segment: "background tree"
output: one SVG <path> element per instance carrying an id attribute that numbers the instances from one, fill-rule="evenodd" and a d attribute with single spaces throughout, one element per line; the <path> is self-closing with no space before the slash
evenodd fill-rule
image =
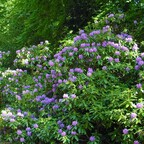
<path id="1" fill-rule="evenodd" d="M 105 1 L 97 0 L 72 0 L 74 1 L 68 0 L 52 0 L 54 1 L 48 0 L 29 0 L 25 1 L 19 0 L 2 0 L 0 3 L 0 50 L 11 50 L 13 59 L 15 56 L 15 50 L 20 49 L 25 46 L 33 45 L 45 40 L 49 40 L 53 45 L 53 49 L 55 49 L 59 46 L 60 42 L 59 41 L 68 36 L 67 34 L 71 29 L 75 34 L 79 29 L 83 29 L 86 25 L 92 21 L 92 18 L 98 19 L 102 19 L 106 15 L 112 13 L 116 14 L 120 12 L 125 14 L 125 21 L 119 24 L 119 29 L 116 33 L 123 31 L 127 32 L 133 35 L 142 49 L 144 28 L 144 22 L 143 15 L 144 7 L 143 0 L 131 0 L 123 1 L 125 0 L 120 1 L 116 0 L 103 0 Z"/>

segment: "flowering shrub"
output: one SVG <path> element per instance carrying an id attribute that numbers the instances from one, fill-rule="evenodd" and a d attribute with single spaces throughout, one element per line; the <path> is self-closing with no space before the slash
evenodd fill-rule
<path id="1" fill-rule="evenodd" d="M 25 47 L 20 50 L 17 50 L 16 52 L 17 56 L 15 60 L 14 61 L 14 65 L 22 68 L 27 68 L 27 69 L 35 71 L 38 70 L 40 71 L 43 66 L 45 70 L 46 69 L 45 64 L 47 60 L 51 58 L 51 54 L 49 50 L 49 42 L 46 40 L 45 42 L 41 42 L 38 46 L 33 45 L 32 47 L 28 48 Z"/>
<path id="2" fill-rule="evenodd" d="M 90 144 L 111 143 L 139 143 L 144 141 L 143 136 L 143 77 L 144 79 L 143 68 L 144 62 L 143 57 L 143 53 L 139 53 L 137 45 L 131 36 L 125 33 L 121 33 L 116 36 L 113 32 L 113 28 L 106 24 L 106 25 L 98 29 L 91 31 L 80 30 L 79 35 L 74 37 L 73 45 L 69 46 L 66 46 L 52 56 L 51 52 L 47 46 L 47 42 L 31 48 L 26 48 L 17 51 L 17 57 L 14 63 L 17 69 L 15 70 L 8 70 L 1 73 L 1 94 L 4 100 L 7 104 L 1 112 L 0 121 L 1 121 L 0 125 L 2 140 L 14 143 L 27 143 L 32 144 L 39 143 L 86 143 Z M 108 18 L 114 17 L 109 15 Z"/>
<path id="3" fill-rule="evenodd" d="M 6 52 L 2 51 L 0 51 L 0 66 L 3 66 L 7 63 L 5 61 L 8 56 L 10 55 L 10 51 Z"/>

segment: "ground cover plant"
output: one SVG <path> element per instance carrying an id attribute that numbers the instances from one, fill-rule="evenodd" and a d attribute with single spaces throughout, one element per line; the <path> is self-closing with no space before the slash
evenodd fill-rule
<path id="1" fill-rule="evenodd" d="M 17 144 L 21 143 L 36 144 L 41 143 L 45 144 L 49 143 L 53 144 L 57 143 L 72 144 L 108 144 L 112 143 L 137 144 L 144 142 L 144 131 L 143 124 L 144 120 L 143 107 L 143 83 L 144 75 L 143 70 L 144 60 L 144 53 L 140 53 L 138 46 L 131 35 L 123 32 L 116 34 L 114 33 L 115 27 L 114 22 L 125 15 L 121 14 L 117 15 L 109 14 L 106 18 L 96 22 L 89 26 L 84 30 L 80 30 L 78 35 L 74 37 L 73 41 L 66 46 L 61 46 L 59 51 L 54 54 L 52 52 L 49 48 L 49 41 L 42 42 L 38 45 L 29 48 L 25 47 L 20 50 L 16 51 L 17 56 L 14 62 L 15 69 L 1 70 L 1 79 L 0 83 L 1 93 L 1 104 L 6 103 L 7 105 L 2 105 L 0 119 L 0 131 L 1 133 L 0 142 L 8 142 Z M 112 21 L 113 22 L 108 24 L 106 20 Z"/>

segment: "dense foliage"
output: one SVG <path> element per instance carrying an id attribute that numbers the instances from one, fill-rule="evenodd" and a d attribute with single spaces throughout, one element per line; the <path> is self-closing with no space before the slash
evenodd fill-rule
<path id="1" fill-rule="evenodd" d="M 142 0 L 127 0 L 129 1 L 109 0 L 110 1 L 105 0 L 101 1 L 102 0 L 73 0 L 75 1 L 67 0 L 52 0 L 54 1 L 48 0 L 49 1 L 41 0 L 29 0 L 25 1 L 21 0 L 2 0 L 0 3 L 0 50 L 10 50 L 14 53 L 15 49 L 20 49 L 21 47 L 30 45 L 37 44 L 47 39 L 54 45 L 51 49 L 55 49 L 59 44 L 59 40 L 65 37 L 66 33 L 67 33 L 71 30 L 77 32 L 79 28 L 82 28 L 87 25 L 87 22 L 90 22 L 93 16 L 99 19 L 103 18 L 107 13 L 114 13 L 123 12 L 126 16 L 125 22 L 121 24 L 120 32 L 126 28 L 130 34 L 131 34 L 136 38 L 139 43 L 144 39 L 142 39 L 143 33 L 143 14 L 144 6 Z M 137 27 L 133 28 L 134 25 L 137 25 Z"/>
<path id="2" fill-rule="evenodd" d="M 48 38 L 50 42 L 57 45 L 58 43 L 57 41 L 61 39 L 68 31 L 68 29 L 72 29 L 76 30 L 84 25 L 86 25 L 86 22 L 90 20 L 92 15 L 94 11 L 94 5 L 97 5 L 96 4 L 95 0 L 91 0 L 89 1 L 87 0 L 83 2 L 81 1 L 61 0 L 52 0 L 54 1 L 48 0 L 49 1 L 41 0 L 28 0 L 27 2 L 20 0 L 4 0 L 4 2 L 0 2 L 1 4 L 1 9 L 0 13 L 1 17 L 0 19 L 1 29 L 1 36 L 5 36 L 1 43 L 6 47 L 8 42 L 9 42 L 9 48 L 11 44 L 15 49 L 20 48 L 27 45 L 34 44 L 38 44 L 39 42 L 44 40 Z M 88 13 L 89 15 L 90 16 L 86 17 Z M 91 7 L 93 4 L 93 8 Z"/>
<path id="3" fill-rule="evenodd" d="M 63 143 L 67 144 L 69 143 L 76 144 L 74 143 L 100 144 L 121 143 L 125 144 L 130 143 L 138 144 L 144 141 L 143 132 L 144 131 L 143 126 L 143 82 L 144 76 L 143 71 L 144 59 L 143 61 L 144 54 L 139 52 L 139 49 L 132 36 L 126 33 L 115 34 L 115 29 L 113 22 L 118 23 L 123 20 L 124 14 L 113 15 L 115 14 L 109 14 L 108 16 L 86 27 L 85 30 L 80 30 L 78 35 L 75 36 L 73 40 L 66 42 L 64 48 L 62 45 L 54 55 L 49 47 L 50 45 L 48 41 L 42 42 L 38 45 L 34 45 L 29 48 L 25 47 L 16 51 L 17 56 L 14 62 L 15 69 L 13 70 L 8 69 L 1 72 L 1 102 L 3 105 L 0 118 L 1 142 L 22 143 L 27 143 L 31 144 L 40 143 L 46 144 L 47 143 Z M 110 22 L 108 26 L 107 20 Z"/>
<path id="4" fill-rule="evenodd" d="M 32 144 L 94 144 L 120 144 L 139 144 L 144 142 L 144 129 L 143 125 L 144 119 L 144 99 L 143 95 L 144 91 L 144 58 L 143 47 L 144 43 L 143 39 L 144 29 L 144 5 L 143 0 L 102 0 L 42 0 L 1 0 L 0 5 L 0 91 L 0 143 L 12 143 L 17 144 L 21 143 Z"/>

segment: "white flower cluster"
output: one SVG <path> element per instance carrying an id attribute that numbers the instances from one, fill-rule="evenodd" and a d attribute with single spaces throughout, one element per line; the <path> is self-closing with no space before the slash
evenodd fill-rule
<path id="1" fill-rule="evenodd" d="M 2 119 L 8 121 L 6 120 L 14 119 L 15 116 L 12 114 L 13 113 L 8 110 L 2 110 L 1 117 Z"/>

